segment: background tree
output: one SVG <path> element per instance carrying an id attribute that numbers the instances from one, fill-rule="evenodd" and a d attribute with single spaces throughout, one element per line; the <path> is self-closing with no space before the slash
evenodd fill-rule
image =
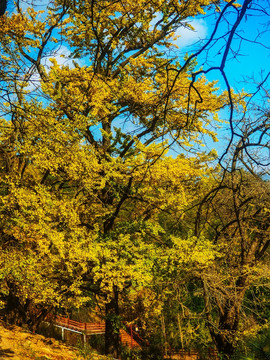
<path id="1" fill-rule="evenodd" d="M 242 320 L 245 312 L 244 307 L 248 291 L 254 284 L 267 283 L 269 271 L 267 264 L 269 255 L 269 211 L 270 197 L 269 180 L 264 177 L 268 161 L 264 162 L 264 155 L 269 146 L 267 134 L 269 125 L 269 120 L 266 113 L 255 121 L 246 121 L 242 129 L 243 137 L 235 147 L 230 166 L 224 172 L 220 184 L 212 189 L 204 198 L 199 208 L 197 222 L 197 234 L 206 230 L 219 250 L 221 255 L 217 260 L 215 266 L 202 275 L 206 310 L 210 331 L 219 351 L 230 356 L 232 355 L 242 332 L 246 330 L 248 319 Z"/>

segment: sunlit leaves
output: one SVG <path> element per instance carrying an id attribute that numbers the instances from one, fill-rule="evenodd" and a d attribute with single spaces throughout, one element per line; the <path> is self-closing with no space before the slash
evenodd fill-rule
<path id="1" fill-rule="evenodd" d="M 9 73 L 11 81 L 5 83 L 1 125 L 1 202 L 0 211 L 2 251 L 8 255 L 1 282 L 3 299 L 9 294 L 20 297 L 25 305 L 29 299 L 43 306 L 57 307 L 67 304 L 77 306 L 88 300 L 92 291 L 110 301 L 115 287 L 120 293 L 142 290 L 152 282 L 158 271 L 162 273 L 185 265 L 187 258 L 198 269 L 208 267 L 216 253 L 208 242 L 189 237 L 167 234 L 164 219 L 175 217 L 177 222 L 185 217 L 185 209 L 193 203 L 212 171 L 205 164 L 213 155 L 204 155 L 182 156 L 173 157 L 168 154 L 171 144 L 178 144 L 183 148 L 196 147 L 202 135 L 215 136 L 210 126 L 216 113 L 226 102 L 226 94 L 217 94 L 216 82 L 208 82 L 203 76 L 194 81 L 189 72 L 196 64 L 184 67 L 170 52 L 173 47 L 173 33 L 186 19 L 202 13 L 211 1 L 140 1 L 55 1 L 55 8 L 48 8 L 44 13 L 31 8 L 1 20 L 0 40 L 3 51 L 1 61 L 5 73 Z M 63 64 L 55 52 L 55 39 L 70 47 L 70 62 Z M 37 79 L 38 85 L 34 88 L 28 85 L 31 77 Z"/>

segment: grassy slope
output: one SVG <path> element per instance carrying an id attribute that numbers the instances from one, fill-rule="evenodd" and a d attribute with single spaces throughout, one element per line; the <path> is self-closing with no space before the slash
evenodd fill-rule
<path id="1" fill-rule="evenodd" d="M 20 328 L 15 326 L 9 326 L 0 321 L 0 360 L 32 360 L 30 359 L 38 360 L 80 360 L 85 359 L 73 348 L 69 347 L 58 341 L 51 338 L 46 338 L 43 336 L 34 334 L 27 332 Z M 106 357 L 92 354 L 90 358 L 93 360 L 106 360 Z"/>

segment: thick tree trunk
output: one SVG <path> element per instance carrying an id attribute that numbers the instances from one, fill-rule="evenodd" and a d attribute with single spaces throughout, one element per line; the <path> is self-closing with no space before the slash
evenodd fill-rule
<path id="1" fill-rule="evenodd" d="M 35 332 L 38 327 L 52 309 L 52 307 L 46 307 L 41 305 L 37 306 L 29 299 L 27 299 L 22 303 L 14 290 L 13 284 L 9 284 L 9 293 L 6 299 L 6 303 L 5 308 L 1 311 L 2 313 L 3 320 L 8 323 L 20 326 L 27 325 L 28 329 Z"/>
<path id="2" fill-rule="evenodd" d="M 119 329 L 120 325 L 119 320 L 119 316 L 118 295 L 118 291 L 116 286 L 114 286 L 112 297 L 108 303 L 106 305 L 106 317 L 105 340 L 105 353 L 113 355 L 114 357 L 118 359 L 119 357 Z"/>
<path id="3" fill-rule="evenodd" d="M 9 322 L 7 323 L 14 324 L 20 326 L 22 326 L 26 321 L 26 315 L 24 310 L 24 306 L 20 303 L 19 298 L 10 291 L 7 297 L 6 301 L 6 305 L 4 309 L 3 310 L 3 317 L 4 321 Z"/>
<path id="4" fill-rule="evenodd" d="M 234 344 L 225 332 L 220 332 L 222 333 L 218 333 L 212 334 L 212 338 L 214 341 L 217 348 L 219 354 L 222 354 L 225 359 L 230 359 L 234 352 L 235 348 Z M 231 333 L 230 336 L 232 335 Z"/>
<path id="5" fill-rule="evenodd" d="M 7 0 L 0 0 L 0 16 L 4 15 L 4 14 L 6 10 L 7 4 Z"/>
<path id="6" fill-rule="evenodd" d="M 222 314 L 220 314 L 218 330 L 215 328 L 211 328 L 211 335 L 219 353 L 223 355 L 226 359 L 230 359 L 233 354 L 235 350 L 236 344 L 236 337 L 239 324 L 239 318 L 240 306 L 238 302 L 236 303 L 228 301 L 224 305 L 224 310 Z"/>
<path id="7" fill-rule="evenodd" d="M 247 280 L 246 277 L 240 276 L 236 282 L 235 291 L 218 291 L 217 287 L 214 292 L 215 296 L 211 298 L 211 294 L 213 293 L 213 288 L 211 293 L 206 283 L 203 283 L 206 314 L 209 329 L 212 339 L 215 344 L 219 354 L 222 354 L 224 359 L 230 359 L 234 353 L 237 341 L 236 341 L 240 318 L 240 311 L 246 290 L 246 284 Z M 213 312 L 212 304 L 214 304 L 215 311 Z M 218 313 L 215 312 L 218 308 Z"/>

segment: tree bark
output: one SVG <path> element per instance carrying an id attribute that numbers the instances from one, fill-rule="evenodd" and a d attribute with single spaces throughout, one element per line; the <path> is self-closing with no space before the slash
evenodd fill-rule
<path id="1" fill-rule="evenodd" d="M 6 10 L 7 4 L 7 0 L 0 0 L 0 16 L 4 15 Z"/>
<path id="2" fill-rule="evenodd" d="M 106 313 L 105 336 L 105 354 L 112 354 L 117 360 L 119 357 L 119 332 L 120 328 L 119 319 L 118 293 L 117 286 L 114 286 L 113 291 L 112 297 L 106 305 Z"/>
<path id="3" fill-rule="evenodd" d="M 211 336 L 216 346 L 219 353 L 226 357 L 224 359 L 230 359 L 233 354 L 235 350 L 236 342 L 236 336 L 239 325 L 240 313 L 240 305 L 241 307 L 243 297 L 242 294 L 239 294 L 239 298 L 235 301 L 227 300 L 224 305 L 223 309 L 223 313 L 219 317 L 219 323 L 218 330 L 211 328 L 210 333 L 211 331 Z"/>
<path id="4" fill-rule="evenodd" d="M 16 290 L 15 286 L 11 283 L 9 283 L 9 294 L 7 295 L 5 308 L 1 311 L 3 319 L 5 322 L 19 326 L 26 325 L 29 330 L 35 332 L 40 324 L 46 317 L 52 309 L 52 306 L 35 305 L 30 299 L 26 299 L 23 304 L 20 299 L 16 294 Z"/>

